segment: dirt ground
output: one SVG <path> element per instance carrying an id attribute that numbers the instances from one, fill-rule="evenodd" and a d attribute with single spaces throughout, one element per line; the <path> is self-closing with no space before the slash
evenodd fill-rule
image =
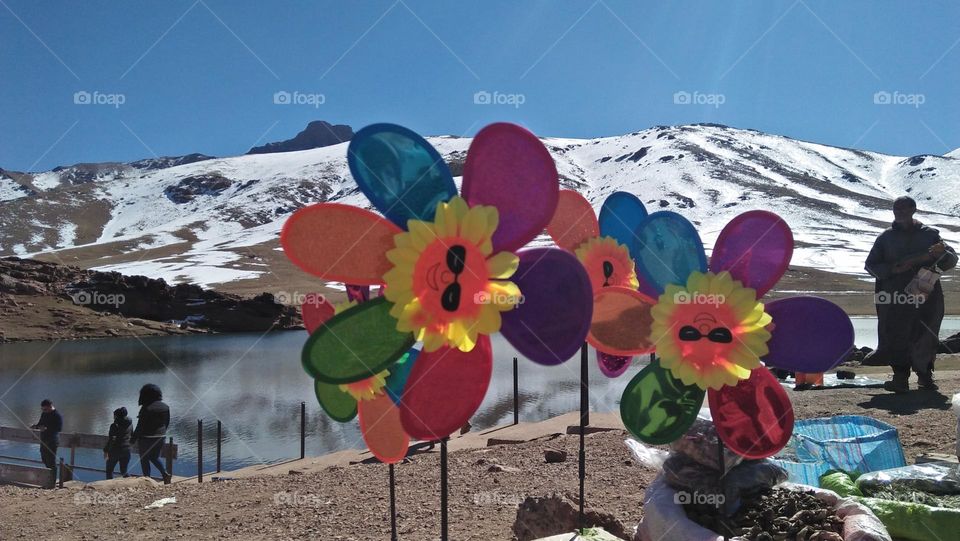
<path id="1" fill-rule="evenodd" d="M 387 467 L 380 464 L 355 464 L 315 473 L 160 486 L 78 491 L 74 489 L 48 490 L 0 487 L 0 539 L 330 539 L 353 540 L 389 539 Z M 543 496 L 557 491 L 574 497 L 577 491 L 577 435 L 555 435 L 519 445 L 506 445 L 450 452 L 450 539 L 511 539 L 518 501 L 528 496 Z M 849 389 L 790 392 L 798 419 L 851 413 L 871 416 L 897 426 L 909 463 L 924 452 L 955 453 L 957 420 L 950 409 L 950 396 L 960 390 L 960 371 L 954 370 L 956 359 L 949 360 L 950 369 L 937 371 L 941 392 L 916 391 L 899 397 L 878 389 Z M 615 431 L 587 435 L 586 505 L 612 513 L 631 531 L 642 516 L 642 494 L 657 472 L 636 463 L 623 443 L 625 432 Z M 399 538 L 424 540 L 439 538 L 439 504 L 438 453 L 434 451 L 414 456 L 396 467 Z M 564 463 L 545 464 L 544 449 L 565 449 L 568 457 Z M 144 505 L 174 495 L 178 503 L 158 509 L 144 510 Z M 493 464 L 501 465 L 504 471 L 490 471 Z"/>

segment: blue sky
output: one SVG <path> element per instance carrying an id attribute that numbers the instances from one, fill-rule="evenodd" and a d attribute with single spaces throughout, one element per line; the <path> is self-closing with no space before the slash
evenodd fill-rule
<path id="1" fill-rule="evenodd" d="M 314 118 L 358 127 L 377 121 L 399 122 L 423 134 L 471 135 L 488 122 L 504 120 L 522 123 L 540 135 L 582 137 L 623 134 L 659 124 L 715 122 L 829 144 L 898 154 L 943 153 L 960 146 L 960 4 L 952 0 L 919 2 L 790 0 L 786 1 L 500 1 L 466 2 L 402 0 L 315 2 L 197 0 L 86 2 L 0 0 L 0 167 L 15 170 L 42 170 L 75 162 L 115 161 L 199 152 L 220 156 L 242 154 L 255 145 L 291 137 Z M 290 92 L 290 103 L 273 103 L 276 92 Z"/>

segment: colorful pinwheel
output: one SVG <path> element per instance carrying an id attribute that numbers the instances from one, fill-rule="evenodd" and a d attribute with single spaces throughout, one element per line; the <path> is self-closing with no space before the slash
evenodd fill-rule
<path id="1" fill-rule="evenodd" d="M 467 153 L 460 196 L 446 163 L 429 143 L 409 129 L 389 124 L 376 124 L 357 131 L 348 148 L 348 164 L 357 185 L 381 214 L 342 204 L 320 203 L 296 211 L 285 225 L 280 239 L 287 257 L 300 268 L 326 280 L 361 285 L 385 284 L 385 295 L 335 314 L 312 332 L 301 355 L 304 368 L 317 382 L 319 399 L 325 410 L 349 419 L 351 400 L 358 403 L 361 429 L 372 452 L 384 462 L 395 462 L 403 457 L 388 451 L 407 446 L 404 437 L 437 441 L 462 427 L 483 401 L 493 369 L 490 335 L 498 331 L 523 355 L 540 364 L 559 364 L 576 353 L 590 328 L 592 292 L 587 274 L 573 255 L 551 248 L 519 250 L 544 229 L 556 207 L 560 184 L 551 154 L 533 134 L 518 126 L 498 122 L 478 132 Z M 423 351 L 415 354 L 409 350 L 418 341 L 423 341 Z"/>
<path id="2" fill-rule="evenodd" d="M 853 347 L 853 326 L 843 310 L 822 298 L 804 296 L 781 299 L 764 304 L 758 300 L 772 288 L 786 270 L 793 252 L 793 234 L 781 217 L 767 211 L 750 211 L 736 217 L 721 231 L 708 266 L 701 241 L 691 222 L 672 212 L 651 213 L 638 227 L 631 251 L 639 275 L 660 293 L 655 301 L 629 288 L 605 287 L 595 298 L 594 318 L 588 342 L 601 349 L 615 345 L 630 353 L 655 352 L 659 360 L 652 362 L 628 383 L 621 400 L 621 415 L 625 426 L 636 437 L 650 444 L 665 444 L 681 436 L 693 423 L 706 395 L 718 434 L 730 449 L 749 459 L 770 457 L 787 444 L 793 428 L 793 410 L 786 392 L 764 365 L 802 372 L 823 372 L 841 362 Z"/>
<path id="3" fill-rule="evenodd" d="M 556 211 L 546 230 L 559 247 L 574 253 L 587 271 L 595 295 L 604 287 L 626 287 L 640 291 L 649 296 L 656 296 L 656 292 L 649 284 L 639 282 L 629 248 L 633 242 L 634 229 L 647 217 L 647 212 L 642 202 L 635 195 L 625 192 L 615 192 L 604 201 L 598 218 L 589 202 L 577 192 L 569 190 L 561 190 Z M 597 361 L 601 371 L 605 376 L 613 378 L 621 375 L 629 368 L 632 357 L 628 355 L 620 355 L 597 349 Z"/>

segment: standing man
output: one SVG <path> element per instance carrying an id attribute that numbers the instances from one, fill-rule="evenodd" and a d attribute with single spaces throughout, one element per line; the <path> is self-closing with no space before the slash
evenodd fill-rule
<path id="1" fill-rule="evenodd" d="M 59 445 L 59 435 L 63 426 L 63 420 L 61 415 L 56 409 L 50 398 L 41 400 L 41 408 L 42 412 L 39 421 L 29 428 L 40 431 L 40 451 L 41 459 L 45 466 L 51 470 L 55 470 L 57 458 L 57 449 Z"/>
<path id="2" fill-rule="evenodd" d="M 865 268 L 876 279 L 875 298 L 878 320 L 878 348 L 868 356 L 866 364 L 889 364 L 894 372 L 892 380 L 885 383 L 885 389 L 898 393 L 909 392 L 908 381 L 911 369 L 917 374 L 920 389 L 936 390 L 937 386 L 933 380 L 933 366 L 939 339 L 939 332 L 944 313 L 944 297 L 942 287 L 938 279 L 930 293 L 919 295 L 907 288 L 922 269 L 945 271 L 954 268 L 958 259 L 953 249 L 945 244 L 937 231 L 915 220 L 916 203 L 911 197 L 900 197 L 893 202 L 894 223 L 878 237 L 867 258 Z"/>

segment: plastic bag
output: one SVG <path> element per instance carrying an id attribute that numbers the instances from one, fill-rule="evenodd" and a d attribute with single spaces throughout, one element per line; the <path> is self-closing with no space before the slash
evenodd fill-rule
<path id="1" fill-rule="evenodd" d="M 699 499 L 709 499 L 722 502 L 724 512 L 729 515 L 736 512 L 744 498 L 781 483 L 787 479 L 787 471 L 768 460 L 746 461 L 728 471 L 721 481 L 720 472 L 708 468 L 698 463 L 685 454 L 679 453 L 672 453 L 664 463 L 662 476 L 668 485 L 691 498 L 695 496 Z M 710 497 L 722 494 L 722 498 Z"/>
<path id="2" fill-rule="evenodd" d="M 854 496 L 865 496 L 857 486 L 853 478 L 846 472 L 831 470 L 820 477 L 820 487 L 835 492 L 841 497 Z"/>
<path id="3" fill-rule="evenodd" d="M 865 495 L 870 496 L 879 490 L 896 489 L 925 492 L 936 495 L 943 495 L 960 494 L 960 465 L 949 465 L 942 463 L 925 463 L 867 473 L 860 476 L 857 480 L 856 485 Z"/>
<path id="4" fill-rule="evenodd" d="M 635 541 L 661 541 L 665 540 L 704 541 L 721 541 L 723 537 L 698 525 L 687 517 L 683 507 L 679 502 L 679 493 L 670 488 L 660 476 L 647 489 L 644 495 L 644 515 L 637 529 Z M 844 541 L 892 541 L 883 524 L 869 508 L 851 499 L 839 498 L 835 493 L 808 486 L 785 483 L 780 486 L 797 490 L 813 491 L 817 497 L 835 507 L 838 516 L 844 520 Z M 739 538 L 727 538 L 731 541 L 735 541 Z M 952 538 L 948 536 L 944 540 Z"/>
<path id="5" fill-rule="evenodd" d="M 628 438 L 625 443 L 639 463 L 644 466 L 654 469 L 661 469 L 665 461 L 669 455 L 667 451 L 648 446 L 634 439 Z"/>
<path id="6" fill-rule="evenodd" d="M 684 454 L 699 464 L 706 466 L 713 470 L 719 470 L 719 455 L 718 451 L 719 441 L 713 422 L 699 415 L 689 430 L 680 438 L 670 444 L 670 449 L 675 452 Z M 724 446 L 724 455 L 725 471 L 728 471 L 741 462 L 744 458 Z"/>
<path id="7" fill-rule="evenodd" d="M 896 537 L 913 541 L 944 541 L 957 538 L 957 534 L 960 530 L 960 510 L 934 507 L 916 503 L 892 501 L 875 498 L 854 498 L 859 502 L 866 506 L 883 522 L 890 534 Z"/>

